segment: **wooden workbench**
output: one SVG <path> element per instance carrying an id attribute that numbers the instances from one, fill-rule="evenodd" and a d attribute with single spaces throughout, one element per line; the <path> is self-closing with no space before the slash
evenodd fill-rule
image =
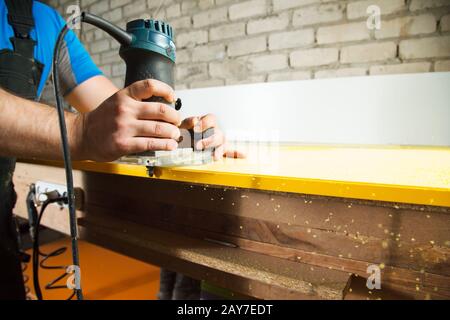
<path id="1" fill-rule="evenodd" d="M 398 297 L 431 298 L 450 298 L 450 149 L 407 147 L 310 146 L 247 145 L 248 159 L 230 159 L 203 166 L 175 168 L 158 168 L 154 178 L 148 178 L 145 167 L 113 163 L 74 162 L 76 185 L 82 188 L 85 194 L 84 208 L 80 212 L 81 237 L 119 252 L 209 281 L 240 293 L 260 298 L 341 299 L 351 297 L 351 282 L 357 277 L 367 278 L 367 265 L 376 264 L 382 269 L 382 291 L 389 290 Z M 24 196 L 28 184 L 37 180 L 64 184 L 64 174 L 58 163 L 26 161 L 17 164 L 15 180 L 19 195 L 17 214 L 26 215 Z M 54 228 L 67 231 L 66 215 L 53 207 L 43 221 Z"/>

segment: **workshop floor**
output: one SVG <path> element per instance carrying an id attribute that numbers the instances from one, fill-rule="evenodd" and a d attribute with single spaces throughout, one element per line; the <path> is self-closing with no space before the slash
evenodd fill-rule
<path id="1" fill-rule="evenodd" d="M 150 300 L 155 299 L 159 288 L 159 268 L 119 254 L 92 244 L 79 240 L 82 286 L 85 300 L 125 300 L 129 299 L 142 300 Z M 43 293 L 44 299 L 49 300 L 58 300 L 65 299 L 72 293 L 66 289 L 46 290 L 44 288 L 47 283 L 61 274 L 61 270 L 45 270 L 40 268 L 40 282 Z M 68 249 L 63 255 L 48 259 L 48 265 L 69 265 L 71 260 L 70 253 L 70 239 L 64 238 L 42 246 L 41 251 L 47 253 L 63 246 L 67 246 Z M 30 288 L 32 293 L 34 293 L 31 277 L 32 273 L 32 267 L 30 263 L 24 273 L 31 278 L 26 285 Z"/>

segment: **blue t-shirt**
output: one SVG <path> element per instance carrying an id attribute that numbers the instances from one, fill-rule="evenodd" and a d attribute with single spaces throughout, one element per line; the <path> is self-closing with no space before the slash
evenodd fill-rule
<path id="1" fill-rule="evenodd" d="M 44 65 L 44 67 L 38 90 L 38 96 L 39 98 L 51 71 L 53 55 L 53 50 L 59 33 L 66 23 L 62 17 L 53 9 L 42 3 L 34 1 L 32 13 L 35 21 L 35 25 L 30 34 L 31 38 L 38 42 L 34 49 L 34 58 Z M 61 53 L 61 66 L 60 75 L 63 95 L 67 94 L 78 85 L 91 77 L 102 74 L 91 58 L 88 53 L 72 30 L 70 30 L 65 37 L 65 43 L 62 48 Z M 0 49 L 7 49 L 14 50 L 10 38 L 14 36 L 13 28 L 9 25 L 7 16 L 8 10 L 4 0 L 0 0 Z"/>

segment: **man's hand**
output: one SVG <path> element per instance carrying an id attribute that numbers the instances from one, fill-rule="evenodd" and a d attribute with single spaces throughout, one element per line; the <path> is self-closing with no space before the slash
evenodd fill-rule
<path id="1" fill-rule="evenodd" d="M 185 129 L 192 129 L 196 132 L 203 132 L 208 129 L 213 128 L 214 130 L 214 135 L 211 136 L 202 140 L 198 141 L 195 147 L 197 150 L 201 150 L 209 148 L 215 148 L 214 153 L 214 159 L 217 160 L 225 156 L 235 158 L 244 158 L 245 156 L 242 152 L 231 150 L 229 150 L 226 141 L 225 137 L 221 130 L 218 127 L 217 121 L 215 115 L 211 114 L 206 115 L 201 117 L 193 117 L 187 118 L 181 123 L 180 128 Z"/>
<path id="2" fill-rule="evenodd" d="M 215 116 L 210 115 L 188 118 L 181 124 L 178 112 L 173 108 L 164 104 L 153 102 L 143 102 L 142 100 L 154 96 L 162 97 L 169 102 L 174 102 L 174 91 L 167 85 L 157 80 L 143 80 L 135 83 L 124 89 L 117 92 L 107 99 L 97 108 L 90 112 L 77 115 L 66 111 L 66 121 L 69 142 L 73 160 L 83 160 L 112 161 L 124 155 L 152 150 L 173 150 L 177 148 L 177 141 L 180 135 L 179 128 L 193 129 L 199 133 L 213 127 L 216 134 L 199 142 L 196 147 L 198 150 L 215 147 L 215 159 L 225 156 L 238 158 L 244 156 L 241 152 L 227 150 L 226 142 L 223 134 L 218 127 Z M 23 99 L 0 89 L 0 149 L 0 155 L 25 158 L 33 158 L 51 160 L 61 160 L 61 142 L 56 109 L 33 101 Z"/>
<path id="3" fill-rule="evenodd" d="M 74 158 L 83 159 L 89 159 L 99 161 L 112 161 L 124 155 L 154 150 L 173 150 L 177 148 L 177 141 L 180 135 L 178 127 L 181 123 L 179 114 L 175 109 L 162 103 L 154 102 L 145 102 L 141 100 L 156 96 L 161 97 L 170 102 L 174 102 L 174 93 L 171 87 L 164 83 L 156 80 L 143 80 L 134 83 L 116 93 L 106 100 L 97 108 L 91 112 L 79 115 L 75 127 L 77 139 L 78 151 Z"/>

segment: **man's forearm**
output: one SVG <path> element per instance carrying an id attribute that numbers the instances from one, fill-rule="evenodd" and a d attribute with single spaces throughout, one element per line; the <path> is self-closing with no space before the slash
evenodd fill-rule
<path id="1" fill-rule="evenodd" d="M 42 104 L 17 97 L 0 89 L 0 155 L 5 156 L 46 159 L 53 160 L 62 159 L 61 139 L 57 113 L 55 108 Z M 81 126 L 78 122 L 82 121 L 82 117 L 77 117 L 77 115 L 66 112 L 66 121 L 68 133 L 68 137 L 73 159 L 81 158 L 80 146 L 81 132 L 79 133 Z"/>
<path id="2" fill-rule="evenodd" d="M 179 126 L 181 122 L 179 114 L 175 109 L 163 103 L 142 101 L 153 96 L 160 97 L 170 102 L 174 102 L 174 93 L 172 88 L 163 82 L 151 79 L 136 82 L 127 87 L 113 94 L 92 111 L 80 114 L 66 113 L 66 122 L 69 142 L 73 160 L 113 161 L 124 155 L 157 150 L 173 150 L 177 148 L 177 141 L 180 136 Z M 23 99 L 10 94 L 0 89 L 0 156 L 47 159 L 62 159 L 59 124 L 56 109 L 45 105 Z"/>

